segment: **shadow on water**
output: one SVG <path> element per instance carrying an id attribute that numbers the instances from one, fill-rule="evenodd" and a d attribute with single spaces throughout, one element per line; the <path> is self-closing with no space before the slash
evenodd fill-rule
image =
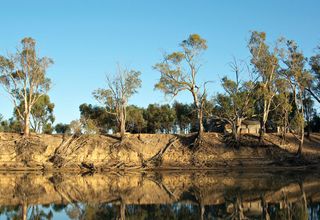
<path id="1" fill-rule="evenodd" d="M 0 173 L 0 219 L 127 219 L 131 220 L 140 219 L 320 219 L 320 172 L 303 172 L 299 171 L 281 172 L 227 172 L 199 171 L 181 172 L 162 172 L 113 172 L 102 174 L 83 175 L 76 173 Z"/>

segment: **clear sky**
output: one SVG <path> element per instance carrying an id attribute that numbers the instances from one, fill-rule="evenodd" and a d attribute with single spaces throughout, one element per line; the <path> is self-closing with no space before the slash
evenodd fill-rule
<path id="1" fill-rule="evenodd" d="M 23 37 L 30 36 L 37 40 L 38 49 L 40 54 L 53 58 L 56 63 L 49 69 L 48 74 L 53 82 L 53 87 L 49 94 L 55 105 L 56 122 L 62 122 L 67 123 L 74 119 L 79 118 L 79 105 L 83 103 L 97 104 L 90 93 L 97 88 L 104 87 L 105 73 L 113 73 L 117 63 L 142 71 L 142 87 L 129 103 L 141 106 L 146 106 L 150 103 L 166 103 L 167 101 L 160 92 L 154 90 L 154 85 L 160 75 L 151 67 L 161 60 L 162 51 L 172 51 L 177 49 L 178 44 L 192 33 L 198 33 L 208 41 L 208 49 L 203 57 L 204 63 L 199 79 L 216 81 L 210 88 L 211 96 L 221 90 L 219 80 L 222 76 L 230 74 L 228 63 L 232 60 L 232 56 L 243 59 L 249 59 L 249 53 L 246 45 L 252 30 L 265 31 L 270 44 L 280 36 L 295 40 L 307 56 L 312 55 L 316 46 L 320 44 L 320 0 L 314 0 L 299 1 L 295 0 L 219 0 L 126 0 L 82 0 L 56 0 L 52 1 L 34 0 L 22 1 L 8 0 L 0 0 L 0 54 L 4 54 L 8 51 L 13 52 Z M 6 94 L 0 89 L 0 113 L 7 118 L 12 117 L 12 106 Z M 191 102 L 190 94 L 184 94 L 176 98 L 183 102 Z"/>

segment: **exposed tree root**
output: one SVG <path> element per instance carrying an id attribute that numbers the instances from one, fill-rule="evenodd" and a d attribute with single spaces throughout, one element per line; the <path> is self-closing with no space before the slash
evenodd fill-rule
<path id="1" fill-rule="evenodd" d="M 91 171 L 94 172 L 96 169 L 93 163 L 88 163 L 82 162 L 81 165 L 82 167 Z"/>
<path id="2" fill-rule="evenodd" d="M 81 142 L 79 144 L 77 142 L 79 142 L 83 136 L 82 135 L 78 136 L 73 135 L 68 138 L 68 139 L 61 143 L 59 147 L 55 150 L 54 155 L 48 160 L 51 162 L 56 166 L 59 167 L 63 167 L 72 162 L 73 158 L 67 160 L 65 159 L 68 154 L 68 151 L 75 155 L 74 158 L 76 155 L 75 153 L 84 146 L 87 142 L 87 140 L 85 139 Z M 77 144 L 76 144 L 72 147 L 71 148 L 73 142 L 76 142 Z"/>
<path id="3" fill-rule="evenodd" d="M 148 167 L 146 168 L 156 167 L 160 166 L 162 163 L 162 159 L 163 155 L 170 147 L 174 145 L 174 143 L 178 141 L 179 140 L 178 137 L 173 137 L 166 146 L 158 151 L 159 152 L 152 157 L 142 162 L 142 167 Z"/>
<path id="4" fill-rule="evenodd" d="M 195 138 L 193 142 L 189 145 L 190 149 L 194 150 L 194 151 L 198 150 L 201 145 L 203 142 L 203 134 L 201 133 L 197 133 L 195 136 Z"/>

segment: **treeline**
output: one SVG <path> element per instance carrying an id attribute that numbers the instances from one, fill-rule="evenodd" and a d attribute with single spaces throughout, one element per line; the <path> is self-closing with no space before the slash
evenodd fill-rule
<path id="1" fill-rule="evenodd" d="M 27 136 L 32 131 L 40 133 L 103 133 L 115 132 L 120 133 L 121 138 L 125 138 L 125 132 L 138 133 L 182 133 L 197 132 L 200 140 L 204 131 L 222 130 L 222 125 L 227 124 L 231 126 L 233 139 L 238 143 L 242 122 L 248 119 L 259 121 L 260 125 L 260 142 L 264 141 L 264 134 L 268 131 L 280 130 L 284 140 L 288 132 L 294 133 L 296 138 L 300 141 L 299 153 L 300 155 L 306 131 L 319 131 L 319 117 L 314 107 L 314 100 L 320 103 L 320 49 L 310 58 L 305 57 L 295 41 L 280 38 L 271 44 L 267 43 L 266 33 L 253 31 L 248 44 L 249 51 L 251 55 L 249 63 L 235 58 L 230 64 L 230 73 L 221 79 L 221 84 L 224 92 L 216 94 L 208 94 L 207 88 L 212 86 L 212 81 L 202 82 L 197 78 L 202 66 L 202 55 L 208 49 L 207 41 L 197 34 L 193 34 L 179 44 L 177 50 L 163 54 L 163 58 L 152 67 L 160 74 L 159 81 L 155 84 L 155 88 L 161 91 L 167 96 L 174 97 L 183 92 L 189 93 L 192 100 L 191 104 L 183 104 L 176 102 L 172 105 L 150 104 L 147 108 L 143 108 L 128 104 L 131 96 L 138 92 L 141 85 L 141 73 L 135 70 L 118 67 L 116 74 L 108 74 L 105 88 L 97 89 L 91 94 L 102 106 L 93 106 L 89 104 L 81 104 L 80 109 L 80 119 L 73 121 L 69 124 L 58 124 L 54 127 L 53 105 L 47 95 L 52 81 L 46 76 L 46 70 L 53 62 L 51 58 L 37 56 L 35 39 L 25 37 L 21 42 L 23 46 L 14 53 L 7 56 L 0 56 L 0 82 L 14 104 L 14 117 L 8 120 L 1 120 L 1 130 L 20 132 Z"/>
<path id="2" fill-rule="evenodd" d="M 199 131 L 195 107 L 191 104 L 182 103 L 175 101 L 172 105 L 166 104 L 162 105 L 156 104 L 151 104 L 146 108 L 139 107 L 134 105 L 129 105 L 126 110 L 127 112 L 126 131 L 130 133 L 172 133 L 187 134 Z M 106 112 L 104 107 L 85 103 L 79 106 L 80 114 L 80 120 L 73 121 L 69 124 L 58 123 L 54 126 L 52 125 L 54 121 L 53 108 L 46 108 L 51 110 L 47 112 L 42 112 L 44 117 L 36 117 L 35 120 L 38 120 L 38 124 L 42 124 L 36 132 L 41 133 L 50 134 L 54 133 L 63 134 L 70 134 L 77 123 L 82 133 L 96 133 L 100 134 L 115 133 L 119 132 L 117 122 L 114 117 Z M 226 123 L 214 117 L 214 115 L 221 110 L 219 106 L 215 105 L 215 99 L 207 101 L 203 122 L 205 131 L 223 132 Z M 307 111 L 309 115 L 306 127 L 306 131 L 313 132 L 320 132 L 320 118 L 314 108 L 314 103 L 310 97 L 305 102 L 311 110 Z M 0 132 L 15 132 L 20 133 L 23 129 L 20 122 L 13 117 L 8 120 L 4 120 L 1 116 L 0 121 Z M 276 132 L 280 120 L 282 119 L 278 112 L 274 112 L 268 121 L 268 131 L 272 132 Z M 35 131 L 32 121 L 31 131 Z M 290 121 L 292 120 L 294 114 L 291 114 Z M 48 106 L 54 107 L 53 102 Z M 43 118 L 46 120 L 39 120 Z"/>
<path id="3" fill-rule="evenodd" d="M 187 134 L 191 132 L 197 132 L 199 128 L 197 120 L 196 111 L 195 107 L 191 104 L 186 104 L 175 102 L 172 106 L 168 104 L 161 105 L 157 104 L 149 104 L 147 108 L 138 107 L 134 105 L 130 105 L 126 107 L 126 124 L 125 131 L 132 133 L 176 133 Z M 114 117 L 105 111 L 104 107 L 96 106 L 89 104 L 80 104 L 81 124 L 83 125 L 82 130 L 87 133 L 118 133 L 118 124 Z M 204 124 L 205 130 L 219 129 L 218 127 L 213 126 L 213 121 L 211 122 L 211 118 L 209 115 L 205 115 L 204 120 Z M 64 132 L 58 130 L 58 134 Z M 58 125 L 60 127 L 64 126 Z M 220 131 L 222 131 L 221 126 Z"/>

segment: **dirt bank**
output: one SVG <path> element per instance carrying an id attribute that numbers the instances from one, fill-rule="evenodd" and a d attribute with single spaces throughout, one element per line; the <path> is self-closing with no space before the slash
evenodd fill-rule
<path id="1" fill-rule="evenodd" d="M 224 138 L 221 134 L 213 133 L 205 133 L 201 141 L 199 146 L 195 147 L 193 144 L 196 135 L 151 134 L 128 134 L 126 139 L 120 143 L 117 137 L 112 136 L 94 135 L 83 135 L 79 137 L 58 135 L 37 135 L 33 134 L 28 139 L 18 134 L 4 133 L 0 133 L 0 169 L 5 170 L 11 170 L 42 169 L 46 170 L 59 169 L 81 169 L 93 171 L 97 170 L 120 169 L 202 169 L 227 168 L 284 166 L 291 167 L 313 165 L 319 161 L 320 151 L 320 141 L 314 137 L 312 152 L 310 147 L 306 147 L 306 152 L 302 159 L 295 158 L 295 142 L 289 143 L 281 144 L 275 135 L 271 135 L 267 136 L 267 140 L 263 145 L 259 145 L 257 137 L 248 135 L 242 137 L 241 146 L 237 148 L 231 147 L 224 143 Z"/>

